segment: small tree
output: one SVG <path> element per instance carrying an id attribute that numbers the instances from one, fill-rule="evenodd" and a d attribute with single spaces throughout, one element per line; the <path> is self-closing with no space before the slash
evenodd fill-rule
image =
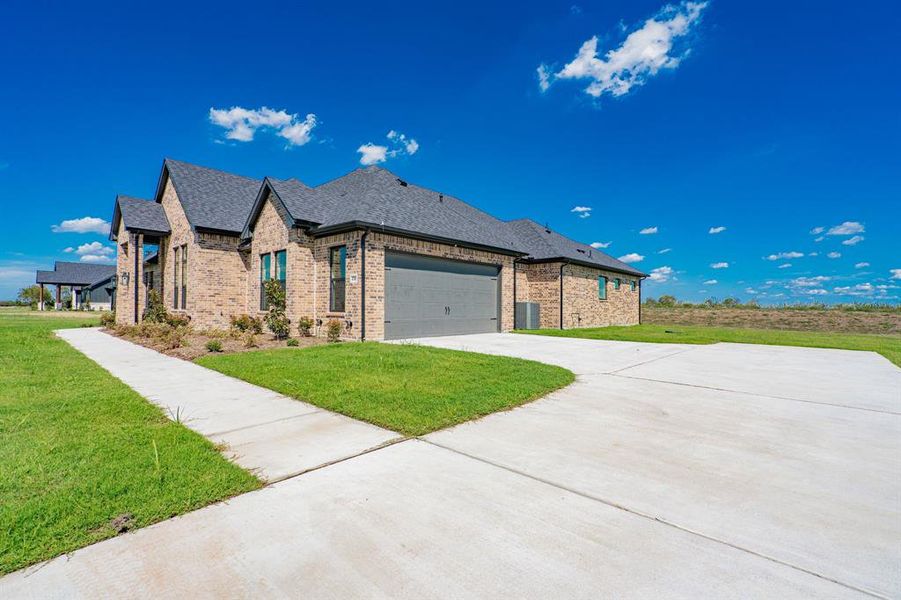
<path id="1" fill-rule="evenodd" d="M 274 279 L 271 279 L 264 282 L 264 290 L 269 308 L 265 320 L 268 327 L 277 339 L 284 339 L 288 337 L 290 330 L 290 321 L 286 315 L 286 302 L 285 293 L 279 281 Z"/>
<path id="2" fill-rule="evenodd" d="M 20 303 L 27 305 L 34 309 L 37 308 L 38 304 L 41 300 L 41 286 L 36 284 L 21 288 L 18 294 L 18 299 Z M 52 295 L 48 289 L 44 289 L 44 295 L 43 300 L 45 304 L 52 303 L 53 299 Z"/>
<path id="3" fill-rule="evenodd" d="M 677 305 L 677 300 L 675 296 L 669 295 L 663 295 L 658 298 L 658 304 L 662 306 L 671 307 Z"/>
<path id="4" fill-rule="evenodd" d="M 147 306 L 144 312 L 143 320 L 152 323 L 166 323 L 169 316 L 158 291 L 154 289 L 148 293 Z"/>

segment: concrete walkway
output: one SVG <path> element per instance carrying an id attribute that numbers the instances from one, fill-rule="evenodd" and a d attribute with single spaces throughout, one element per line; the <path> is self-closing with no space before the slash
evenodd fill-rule
<path id="1" fill-rule="evenodd" d="M 190 362 L 167 356 L 92 328 L 62 329 L 57 334 L 147 399 L 161 407 L 165 414 L 223 446 L 226 457 L 268 481 L 277 481 L 366 451 L 402 437 L 396 433 L 336 414 L 208 369 Z"/>

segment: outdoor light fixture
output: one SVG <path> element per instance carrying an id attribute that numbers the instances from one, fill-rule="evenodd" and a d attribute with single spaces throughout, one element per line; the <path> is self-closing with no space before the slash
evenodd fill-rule
<path id="1" fill-rule="evenodd" d="M 127 272 L 123 272 L 120 277 L 121 283 L 123 286 L 127 286 L 129 281 L 129 273 Z"/>

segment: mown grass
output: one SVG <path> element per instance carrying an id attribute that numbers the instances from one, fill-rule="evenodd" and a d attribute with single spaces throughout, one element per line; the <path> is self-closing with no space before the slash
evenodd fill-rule
<path id="1" fill-rule="evenodd" d="M 533 330 L 518 330 L 517 333 L 563 337 L 610 340 L 665 343 L 704 344 L 723 342 L 845 349 L 878 352 L 897 365 L 901 367 L 901 335 L 841 334 L 821 332 L 695 326 L 689 325 L 644 325 L 561 330 L 555 329 Z"/>
<path id="2" fill-rule="evenodd" d="M 393 345 L 368 342 L 335 344 L 298 350 L 284 349 L 227 355 L 206 356 L 196 360 L 199 364 L 333 411 L 408 435 L 421 435 L 501 410 L 508 409 L 541 397 L 572 382 L 575 376 L 567 369 L 519 359 L 411 345 Z"/>
<path id="3" fill-rule="evenodd" d="M 0 573 L 6 573 L 117 534 L 108 524 L 119 515 L 131 514 L 131 527 L 140 527 L 258 487 L 258 479 L 225 460 L 205 438 L 164 417 L 162 412 L 52 333 L 54 329 L 97 324 L 97 319 L 6 314 L 0 315 Z"/>

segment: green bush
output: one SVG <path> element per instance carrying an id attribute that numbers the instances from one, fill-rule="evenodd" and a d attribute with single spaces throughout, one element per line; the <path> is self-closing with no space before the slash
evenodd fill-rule
<path id="1" fill-rule="evenodd" d="M 168 314 L 166 318 L 165 323 L 174 328 L 184 328 L 188 326 L 190 322 L 190 317 L 186 315 L 178 315 Z"/>
<path id="2" fill-rule="evenodd" d="M 295 347 L 299 346 L 299 341 L 295 338 L 289 338 L 286 343 L 288 347 Z"/>
<path id="3" fill-rule="evenodd" d="M 336 319 L 330 319 L 327 324 L 327 338 L 329 342 L 336 342 L 340 341 L 340 337 L 342 328 L 342 322 Z"/>
<path id="4" fill-rule="evenodd" d="M 285 313 L 286 303 L 285 293 L 278 280 L 271 279 L 264 282 L 264 290 L 269 308 L 265 318 L 266 324 L 269 329 L 277 339 L 283 339 L 287 338 L 290 332 L 290 321 Z"/>
<path id="5" fill-rule="evenodd" d="M 309 317 L 301 317 L 298 323 L 298 327 L 300 335 L 304 337 L 310 337 L 312 334 L 312 329 L 314 325 L 313 319 Z"/>
<path id="6" fill-rule="evenodd" d="M 233 315 L 230 319 L 231 328 L 242 333 L 250 331 L 256 334 L 262 333 L 262 320 L 258 318 L 245 314 Z"/>
<path id="7" fill-rule="evenodd" d="M 205 345 L 206 349 L 210 352 L 222 352 L 222 344 L 220 340 L 216 339 L 208 340 Z"/>
<path id="8" fill-rule="evenodd" d="M 148 294 L 147 304 L 143 316 L 143 321 L 154 323 L 164 323 L 168 322 L 169 315 L 163 303 L 160 295 L 157 290 L 151 290 Z"/>

